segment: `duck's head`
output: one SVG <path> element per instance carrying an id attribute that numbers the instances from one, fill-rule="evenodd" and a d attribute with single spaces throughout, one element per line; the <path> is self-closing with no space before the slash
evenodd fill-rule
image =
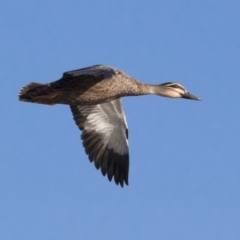
<path id="1" fill-rule="evenodd" d="M 167 97 L 174 98 L 182 98 L 194 100 L 200 100 L 202 99 L 198 97 L 193 95 L 187 91 L 185 87 L 178 83 L 174 82 L 168 82 L 159 85 L 157 85 L 162 87 L 160 88 L 163 88 L 165 93 L 163 94 Z"/>

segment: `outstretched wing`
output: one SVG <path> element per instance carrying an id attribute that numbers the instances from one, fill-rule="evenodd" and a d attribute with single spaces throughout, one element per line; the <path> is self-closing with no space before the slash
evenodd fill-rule
<path id="1" fill-rule="evenodd" d="M 106 173 L 110 182 L 114 176 L 115 182 L 123 187 L 124 183 L 128 185 L 129 158 L 127 125 L 124 113 L 122 109 L 121 100 L 117 99 L 103 104 L 84 106 L 70 106 L 75 121 L 78 127 L 83 131 L 81 137 L 86 153 L 89 157 L 90 161 L 95 163 L 97 169 L 101 168 L 101 172 L 105 177 Z"/>

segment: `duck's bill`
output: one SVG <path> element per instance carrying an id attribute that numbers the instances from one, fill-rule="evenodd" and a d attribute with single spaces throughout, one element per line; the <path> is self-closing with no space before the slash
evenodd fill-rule
<path id="1" fill-rule="evenodd" d="M 186 99 L 196 100 L 201 101 L 201 98 L 198 97 L 193 95 L 192 94 L 187 92 L 188 93 L 185 93 L 182 97 Z"/>

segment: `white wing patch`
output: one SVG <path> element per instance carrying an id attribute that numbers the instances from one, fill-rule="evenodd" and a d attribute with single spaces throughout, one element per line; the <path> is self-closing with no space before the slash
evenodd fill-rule
<path id="1" fill-rule="evenodd" d="M 110 181 L 114 177 L 116 184 L 120 183 L 123 187 L 123 181 L 128 184 L 129 153 L 128 147 L 126 118 L 123 112 L 120 98 L 103 104 L 84 106 L 71 106 L 71 108 L 75 121 L 79 128 L 83 131 L 81 136 L 85 150 L 88 155 L 91 162 L 94 161 L 96 168 L 101 168 L 103 175 L 107 174 Z"/>

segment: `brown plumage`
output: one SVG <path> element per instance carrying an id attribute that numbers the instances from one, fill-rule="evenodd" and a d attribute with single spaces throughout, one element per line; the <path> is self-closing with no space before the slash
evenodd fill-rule
<path id="1" fill-rule="evenodd" d="M 21 89 L 19 95 L 19 100 L 21 101 L 51 105 L 58 104 L 66 104 L 70 106 L 76 124 L 82 132 L 83 145 L 90 161 L 95 163 L 97 169 L 101 168 L 102 174 L 107 176 L 110 181 L 114 178 L 115 182 L 123 187 L 124 183 L 128 184 L 129 159 L 127 122 L 121 104 L 120 98 L 126 96 L 133 96 L 149 94 L 155 94 L 161 96 L 175 98 L 183 98 L 195 100 L 201 100 L 191 94 L 180 84 L 171 82 L 158 85 L 154 85 L 144 84 L 127 75 L 118 69 L 102 65 L 96 65 L 89 67 L 64 73 L 61 79 L 47 84 L 35 83 L 30 83 Z"/>
<path id="2" fill-rule="evenodd" d="M 137 95 L 148 94 L 144 90 L 139 82 L 117 69 L 99 65 L 97 65 L 92 67 L 66 72 L 63 75 L 61 79 L 47 84 L 32 83 L 22 88 L 19 95 L 19 99 L 22 101 L 46 104 L 50 104 L 51 105 L 56 104 L 79 105 L 91 105 L 110 101 L 128 95 Z"/>

